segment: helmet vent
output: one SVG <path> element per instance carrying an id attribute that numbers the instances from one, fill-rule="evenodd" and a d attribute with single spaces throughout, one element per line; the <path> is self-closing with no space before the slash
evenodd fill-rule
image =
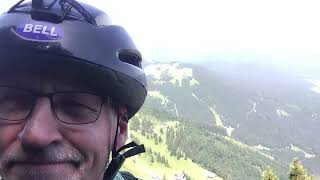
<path id="1" fill-rule="evenodd" d="M 141 63 L 142 60 L 140 52 L 135 50 L 129 49 L 125 49 L 127 50 L 123 50 L 119 51 L 118 55 L 118 59 L 123 62 L 136 66 L 140 68 L 142 68 Z"/>

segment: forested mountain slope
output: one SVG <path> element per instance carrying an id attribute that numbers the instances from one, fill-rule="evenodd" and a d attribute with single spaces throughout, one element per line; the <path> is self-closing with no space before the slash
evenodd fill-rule
<path id="1" fill-rule="evenodd" d="M 147 136 L 142 121 L 153 119 L 155 124 L 174 121 L 180 124 L 173 128 L 161 124 L 163 130 L 162 141 L 167 149 L 173 156 L 190 158 L 193 162 L 225 179 L 259 179 L 262 170 L 267 166 L 273 167 L 278 173 L 281 179 L 286 178 L 287 168 L 293 158 L 298 157 L 312 174 L 318 175 L 320 171 L 320 138 L 320 130 L 320 112 L 318 108 L 320 104 L 320 81 L 311 77 L 288 74 L 272 69 L 264 68 L 254 65 L 221 65 L 217 67 L 206 67 L 189 64 L 171 63 L 151 63 L 146 65 L 145 70 L 148 76 L 149 90 L 148 97 L 142 111 L 139 115 L 142 129 L 136 129 L 132 135 L 138 133 L 139 137 Z M 133 122 L 138 118 L 134 117 Z"/>

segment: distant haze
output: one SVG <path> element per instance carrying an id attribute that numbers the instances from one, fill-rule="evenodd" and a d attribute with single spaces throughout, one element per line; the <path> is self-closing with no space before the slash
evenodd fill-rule
<path id="1" fill-rule="evenodd" d="M 142 52 L 145 58 L 158 61 L 171 61 L 204 62 L 213 60 L 238 62 L 256 62 L 266 64 L 280 64 L 281 66 L 310 67 L 320 66 L 320 25 L 319 21 L 320 13 L 320 1 L 274 0 L 263 1 L 249 0 L 232 0 L 228 1 L 214 0 L 162 0 L 158 1 L 142 0 L 81 0 L 87 3 L 96 6 L 105 11 L 111 16 L 115 24 L 123 25 L 127 29 Z M 5 11 L 15 1 L 9 0 L 0 0 L 0 12 Z"/>

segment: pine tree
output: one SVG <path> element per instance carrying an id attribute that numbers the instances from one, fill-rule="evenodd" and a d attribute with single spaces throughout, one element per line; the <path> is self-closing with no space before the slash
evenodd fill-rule
<path id="1" fill-rule="evenodd" d="M 159 138 L 155 138 L 154 141 L 155 141 L 155 145 L 158 145 L 159 144 L 158 139 Z"/>
<path id="2" fill-rule="evenodd" d="M 157 162 L 161 162 L 161 158 L 160 153 L 157 153 L 156 158 Z"/>
<path id="3" fill-rule="evenodd" d="M 169 140 L 169 136 L 170 132 L 169 131 L 171 130 L 167 129 L 166 134 L 166 139 L 167 143 Z"/>
<path id="4" fill-rule="evenodd" d="M 166 175 L 165 173 L 162 179 L 163 180 L 167 180 Z"/>
<path id="5" fill-rule="evenodd" d="M 146 132 L 145 129 L 142 128 L 141 130 L 141 134 L 142 136 L 146 136 Z"/>
<path id="6" fill-rule="evenodd" d="M 303 165 L 299 160 L 295 159 L 294 159 L 292 163 L 290 164 L 289 177 L 290 180 L 315 180 L 315 178 L 311 176 L 308 175 L 307 171 L 304 167 Z"/>
<path id="7" fill-rule="evenodd" d="M 165 166 L 169 168 L 170 166 L 168 160 L 166 158 L 165 162 Z"/>
<path id="8" fill-rule="evenodd" d="M 265 180 L 279 180 L 278 176 L 275 174 L 271 168 L 271 167 L 268 166 L 262 173 L 262 179 Z"/>
<path id="9" fill-rule="evenodd" d="M 135 117 L 130 121 L 129 126 L 130 124 L 130 129 L 136 131 L 140 129 L 140 124 L 141 126 L 140 120 L 137 118 Z"/>
<path id="10" fill-rule="evenodd" d="M 186 171 L 183 171 L 183 173 L 185 177 L 186 180 L 191 180 L 191 177 L 184 172 Z"/>
<path id="11" fill-rule="evenodd" d="M 150 162 L 153 163 L 154 163 L 154 158 L 151 154 Z"/>
<path id="12" fill-rule="evenodd" d="M 165 164 L 165 160 L 166 160 L 164 156 L 161 156 L 160 158 L 160 162 L 163 164 Z"/>

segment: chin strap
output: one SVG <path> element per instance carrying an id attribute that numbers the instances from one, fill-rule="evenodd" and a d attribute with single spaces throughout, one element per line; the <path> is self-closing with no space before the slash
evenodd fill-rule
<path id="1" fill-rule="evenodd" d="M 131 143 L 125 145 L 120 148 L 119 149 L 114 156 L 107 169 L 104 175 L 104 180 L 113 180 L 113 179 L 116 175 L 123 164 L 126 158 L 128 158 L 145 152 L 145 149 L 143 144 L 141 145 L 136 144 L 135 142 L 131 142 Z M 132 148 L 123 153 L 119 153 L 122 151 L 129 148 Z"/>

